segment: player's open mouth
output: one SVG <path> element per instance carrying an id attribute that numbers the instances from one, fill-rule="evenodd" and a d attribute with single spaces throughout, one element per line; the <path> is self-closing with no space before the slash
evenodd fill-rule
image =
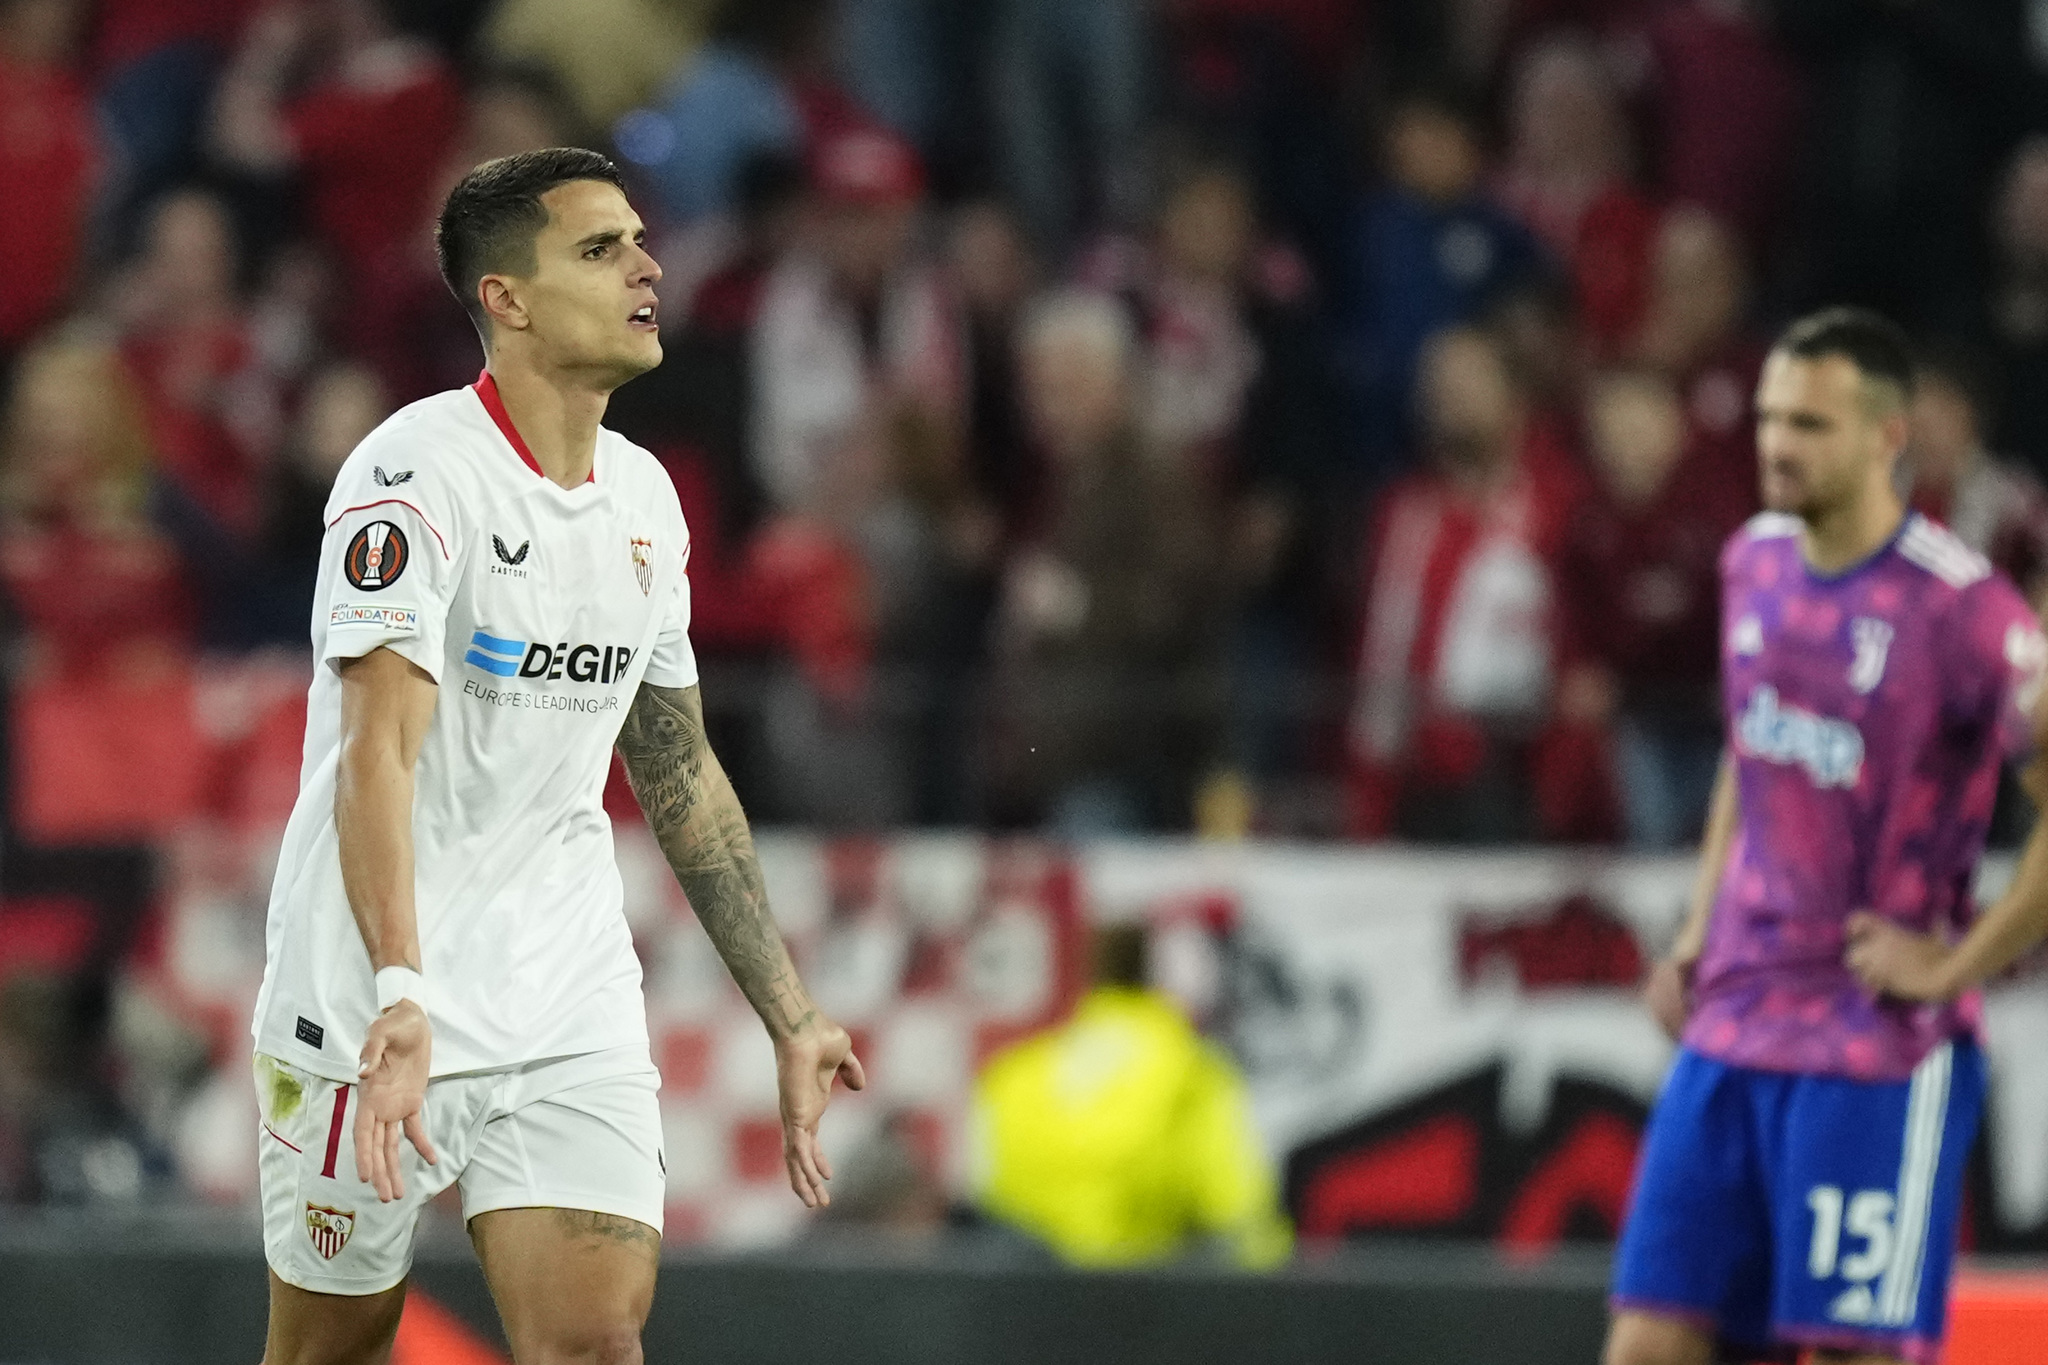
<path id="1" fill-rule="evenodd" d="M 656 316 L 656 305 L 648 303 L 629 316 L 629 324 L 636 328 L 651 330 L 657 329 Z"/>

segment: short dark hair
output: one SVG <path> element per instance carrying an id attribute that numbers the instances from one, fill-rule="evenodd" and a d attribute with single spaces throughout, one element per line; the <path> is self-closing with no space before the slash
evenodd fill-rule
<path id="1" fill-rule="evenodd" d="M 1780 334 L 1773 349 L 1809 362 L 1836 355 L 1850 360 L 1867 380 L 1894 386 L 1901 398 L 1911 397 L 1916 362 L 1913 347 L 1905 331 L 1891 320 L 1870 309 L 1843 306 L 1824 309 L 1796 320 Z"/>
<path id="2" fill-rule="evenodd" d="M 602 154 L 582 148 L 561 147 L 518 153 L 481 163 L 464 176 L 449 194 L 437 221 L 434 239 L 443 280 L 482 330 L 486 321 L 476 290 L 483 275 L 497 273 L 530 273 L 535 267 L 534 240 L 549 218 L 541 197 L 561 185 L 586 180 L 610 184 L 625 194 L 626 186 L 615 164 Z"/>

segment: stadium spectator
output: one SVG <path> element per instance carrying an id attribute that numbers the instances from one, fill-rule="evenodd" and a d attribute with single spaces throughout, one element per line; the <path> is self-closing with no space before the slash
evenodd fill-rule
<path id="1" fill-rule="evenodd" d="M 324 245 L 334 253 L 352 290 L 347 341 L 371 343 L 389 321 L 388 302 L 381 292 L 393 253 L 402 253 L 426 210 L 445 154 L 458 133 L 462 110 L 460 88 L 447 62 L 431 46 L 400 31 L 387 0 L 334 0 L 318 8 L 277 4 L 257 14 L 217 87 L 211 131 L 212 150 L 230 169 L 259 178 L 295 179 L 303 192 L 306 216 Z M 309 66 L 314 74 L 301 85 L 294 76 Z"/>
<path id="2" fill-rule="evenodd" d="M 167 196 L 149 214 L 138 257 L 111 285 L 104 303 L 120 327 L 122 355 L 139 388 L 147 412 L 158 471 L 176 505 L 169 519 L 199 539 L 253 535 L 260 510 L 260 470 L 278 438 L 280 396 L 259 367 L 240 293 L 240 253 L 226 205 L 209 193 L 186 189 Z"/>
<path id="3" fill-rule="evenodd" d="M 1348 742 L 1349 825 L 1354 837 L 1497 842 L 1533 837 L 1541 830 L 1531 752 L 1550 712 L 1557 648 L 1552 560 L 1582 486 L 1569 454 L 1544 444 L 1529 423 L 1500 341 L 1482 329 L 1457 328 L 1438 334 L 1425 348 L 1417 387 L 1427 464 L 1391 487 L 1382 498 L 1362 561 L 1363 627 L 1355 660 Z"/>
<path id="4" fill-rule="evenodd" d="M 277 458 L 268 469 L 258 538 L 232 593 L 235 644 L 301 645 L 307 633 L 306 611 L 314 590 L 331 486 L 345 458 L 394 408 L 376 372 L 360 362 L 334 361 L 315 371 L 308 381 L 298 414 Z"/>
<path id="5" fill-rule="evenodd" d="M 102 153 L 88 98 L 72 64 L 80 6 L 72 0 L 6 0 L 0 7 L 0 183 L 8 188 L 0 198 L 0 357 L 20 346 L 60 309 L 70 292 L 88 236 L 86 227 Z"/>
<path id="6" fill-rule="evenodd" d="M 1153 29 L 1164 122 L 1194 146 L 1227 150 L 1253 185 L 1265 220 L 1310 257 L 1319 278 L 1333 278 L 1340 258 L 1352 158 L 1350 127 L 1339 113 L 1372 48 L 1373 14 L 1351 0 L 1179 0 L 1154 9 Z"/>
<path id="7" fill-rule="evenodd" d="M 2038 477 L 1987 452 L 1984 435 L 1992 411 L 1981 364 L 1968 353 L 1953 346 L 1927 349 L 1918 360 L 1905 467 L 1911 481 L 1911 506 L 1948 526 L 1966 545 L 1985 555 L 2023 591 L 2038 610 L 2048 610 L 2048 491 Z"/>
<path id="8" fill-rule="evenodd" d="M 116 250 L 127 251 L 143 207 L 199 172 L 206 115 L 216 74 L 236 44 L 256 0 L 102 0 L 95 5 L 86 65 L 94 74 L 96 103 L 113 155 L 105 199 Z"/>
<path id="9" fill-rule="evenodd" d="M 1256 1140 L 1243 1080 L 1229 1055 L 1199 1035 L 1174 999 L 1149 984 L 1147 933 L 1142 926 L 1101 927 L 1094 933 L 1092 987 L 1066 1023 L 996 1054 L 976 1082 L 974 1111 L 982 1162 L 974 1174 L 977 1202 L 991 1217 L 1042 1240 L 1071 1264 L 1094 1267 L 1132 1266 L 1175 1259 L 1212 1242 L 1245 1269 L 1269 1269 L 1288 1258 L 1293 1235 L 1278 1207 L 1276 1174 Z"/>
<path id="10" fill-rule="evenodd" d="M 602 130 L 643 102 L 692 56 L 700 35 L 705 3 L 679 4 L 653 0 L 578 0 L 573 22 L 564 22 L 564 13 L 553 0 L 498 0 L 490 9 L 478 44 L 496 63 L 513 67 L 540 67 L 566 93 L 580 122 Z"/>
<path id="11" fill-rule="evenodd" d="M 1008 564 L 998 628 L 994 805 L 1004 823 L 1044 823 L 1071 831 L 1186 827 L 1196 782 L 1215 759 L 1223 642 L 1235 609 L 1217 553 L 1218 509 L 1205 481 L 1188 476 L 1175 455 L 1146 444 L 1136 418 L 1137 351 L 1129 320 L 1113 299 L 1066 292 L 1035 305 L 1019 339 L 1024 410 L 1048 465 L 1048 488 L 1032 533 Z"/>
<path id="12" fill-rule="evenodd" d="M 5 429 L 4 482 L 0 487 L 6 519 L 0 570 L 15 616 L 26 626 L 32 651 L 29 675 L 80 682 L 94 677 L 160 672 L 177 658 L 191 628 L 185 574 L 169 542 L 152 528 L 147 515 L 153 459 L 142 399 L 115 350 L 95 341 L 55 339 L 29 350 L 20 362 Z"/>
<path id="13" fill-rule="evenodd" d="M 1630 132 L 1614 80 L 1599 51 L 1584 39 L 1561 34 L 1534 45 L 1517 59 L 1509 107 L 1510 149 L 1499 187 L 1503 200 L 1567 267 L 1584 327 L 1598 355 L 1617 355 L 1640 322 L 1649 287 L 1651 245 L 1657 226 L 1656 210 L 1632 183 Z"/>
<path id="14" fill-rule="evenodd" d="M 1133 0 L 1001 0 L 994 26 L 990 95 L 1003 182 L 1043 254 L 1059 261 L 1089 224 L 1127 229 L 1137 224 L 1144 202 L 1139 145 L 1147 108 L 1148 80 L 1144 7 Z"/>
<path id="15" fill-rule="evenodd" d="M 1667 375 L 1682 391 L 1696 455 L 1753 501 L 1756 475 L 1750 403 L 1764 354 L 1764 344 L 1749 330 L 1747 273 L 1737 240 L 1720 222 L 1702 209 L 1680 205 L 1665 212 L 1654 242 L 1647 306 L 1633 345 L 1634 359 Z"/>
<path id="16" fill-rule="evenodd" d="M 1991 213 L 1991 235 L 1997 259 L 1988 305 L 1987 330 L 1997 351 L 2002 391 L 2009 399 L 1999 414 L 1996 445 L 2022 459 L 2039 475 L 2048 476 L 2048 404 L 2022 400 L 2048 391 L 2048 135 L 2038 134 L 2025 139 L 2013 153 Z"/>
<path id="17" fill-rule="evenodd" d="M 887 134 L 860 130 L 826 142 L 813 165 L 820 215 L 807 242 L 785 255 L 763 282 L 752 340 L 757 396 L 752 461 L 771 506 L 781 512 L 818 518 L 850 528 L 919 484 L 948 479 L 943 463 L 954 454 L 963 398 L 960 327 L 937 270 L 914 245 L 923 194 L 922 170 L 909 146 Z"/>
<path id="18" fill-rule="evenodd" d="M 114 349 L 97 341 L 59 339 L 38 344 L 22 358 L 7 416 L 0 479 L 0 583 L 27 645 L 25 665 L 15 676 L 11 709 L 14 827 L 48 844 L 121 841 L 172 829 L 198 802 L 198 744 L 188 695 L 192 609 L 189 574 L 170 543 L 147 520 L 152 458 L 141 398 Z"/>
<path id="19" fill-rule="evenodd" d="M 1477 116 L 1457 94 L 1421 86 L 1399 97 L 1391 111 L 1383 148 L 1385 184 L 1365 197 L 1353 220 L 1339 292 L 1339 325 L 1358 392 L 1366 447 L 1379 462 L 1396 459 L 1410 450 L 1410 404 L 1416 360 L 1426 339 L 1444 327 L 1476 320 L 1504 291 L 1539 272 L 1541 250 L 1524 226 L 1492 202 L 1484 191 L 1485 158 Z"/>
<path id="20" fill-rule="evenodd" d="M 1721 545 L 1749 513 L 1751 500 L 1721 477 L 1689 432 L 1677 387 L 1660 372 L 1636 369 L 1604 371 L 1591 383 L 1585 422 L 1597 487 L 1572 519 L 1558 560 L 1564 663 L 1557 704 L 1563 720 L 1612 733 L 1615 771 L 1628 840 L 1639 849 L 1670 849 L 1699 837 L 1720 757 L 1718 563 Z"/>
<path id="21" fill-rule="evenodd" d="M 828 0 L 723 0 L 710 23 L 707 41 L 674 75 L 650 108 L 629 113 L 615 128 L 621 154 L 645 170 L 664 210 L 679 220 L 690 221 L 724 212 L 729 207 L 737 176 L 750 157 L 769 151 L 806 157 L 821 150 L 826 139 L 871 126 L 873 121 L 831 77 L 831 7 Z"/>
<path id="22" fill-rule="evenodd" d="M 1790 60 L 1771 40 L 1765 8 L 1755 0 L 1680 0 L 1644 8 L 1642 41 L 1648 56 L 1649 146 L 1656 150 L 1652 179 L 1669 202 L 1697 204 L 1728 225 L 1752 252 L 1766 246 L 1775 234 L 1791 174 L 1801 86 Z"/>
<path id="23" fill-rule="evenodd" d="M 1294 729 L 1285 676 L 1315 656 L 1306 634 L 1322 624 L 1321 553 L 1356 489 L 1355 471 L 1339 467 L 1337 419 L 1306 263 L 1290 246 L 1262 237 L 1250 186 L 1237 169 L 1216 163 L 1192 170 L 1167 196 L 1148 251 L 1121 253 L 1127 277 L 1094 281 L 1120 288 L 1141 323 L 1144 357 L 1138 412 L 1141 437 L 1148 448 L 1177 460 L 1217 503 L 1221 541 L 1216 552 L 1232 600 L 1243 605 L 1231 643 L 1236 697 L 1229 709 L 1228 744 L 1232 765 L 1265 774 L 1284 761 Z"/>
<path id="24" fill-rule="evenodd" d="M 1021 407 L 1014 351 L 1017 329 L 1039 280 L 1039 264 L 1017 218 L 1000 201 L 983 199 L 965 204 L 952 215 L 947 234 L 947 275 L 964 317 L 969 383 L 968 476 L 976 491 L 1003 519 L 1006 537 L 1014 537 L 1040 494 L 1043 471 L 1036 462 Z"/>
<path id="25" fill-rule="evenodd" d="M 1548 449 L 1576 452 L 1582 434 L 1582 402 L 1591 360 L 1569 283 L 1553 274 L 1536 277 L 1508 291 L 1484 317 L 1484 326 L 1499 338 L 1521 397 L 1531 440 Z"/>
<path id="26" fill-rule="evenodd" d="M 861 562 L 872 639 L 885 664 L 906 670 L 900 682 L 849 677 L 833 702 L 832 729 L 850 725 L 863 779 L 824 779 L 825 767 L 803 752 L 829 742 L 815 698 L 792 698 L 793 716 L 777 723 L 790 781 L 843 802 L 859 789 L 867 819 L 902 812 L 908 799 L 899 727 L 913 724 L 926 682 L 921 670 L 944 648 L 962 568 L 993 549 L 985 515 L 969 495 L 961 458 L 966 376 L 961 322 L 937 266 L 916 244 L 925 184 L 916 153 L 890 133 L 860 129 L 826 139 L 811 164 L 817 210 L 808 232 L 770 271 L 762 286 L 748 352 L 754 395 L 750 448 L 752 472 L 778 525 L 773 540 L 805 559 L 817 557 L 820 539 L 851 549 Z"/>

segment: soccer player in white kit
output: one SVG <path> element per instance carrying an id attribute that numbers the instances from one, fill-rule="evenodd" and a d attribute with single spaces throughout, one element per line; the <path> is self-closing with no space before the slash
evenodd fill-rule
<path id="1" fill-rule="evenodd" d="M 816 1135 L 834 1080 L 865 1084 L 847 1036 L 811 1002 L 770 915 L 746 818 L 704 734 L 689 627 L 688 534 L 672 483 L 652 456 L 599 426 L 611 390 L 660 363 L 653 262 L 615 167 L 594 152 L 559 148 L 485 162 L 453 188 L 436 227 L 442 272 L 482 332 L 488 365 L 475 385 L 410 404 L 363 440 L 335 480 L 312 622 L 316 664 L 299 798 L 287 827 L 268 916 L 266 972 L 255 1016 L 265 1247 L 272 1274 L 266 1365 L 379 1365 L 390 1358 L 420 1206 L 453 1183 L 519 1365 L 638 1362 L 660 1247 L 665 1162 L 640 982 L 601 796 L 615 744 L 646 816 L 695 912 L 774 1041 L 788 1177 L 807 1206 L 823 1205 L 830 1172 Z"/>

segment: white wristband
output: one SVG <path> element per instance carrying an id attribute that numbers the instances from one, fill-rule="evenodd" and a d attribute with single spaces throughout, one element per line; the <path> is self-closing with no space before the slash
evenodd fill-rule
<path id="1" fill-rule="evenodd" d="M 404 966 L 390 966 L 376 971 L 375 978 L 378 1012 L 384 1012 L 403 999 L 412 999 L 424 1012 L 425 1006 L 424 980 L 420 972 Z"/>

